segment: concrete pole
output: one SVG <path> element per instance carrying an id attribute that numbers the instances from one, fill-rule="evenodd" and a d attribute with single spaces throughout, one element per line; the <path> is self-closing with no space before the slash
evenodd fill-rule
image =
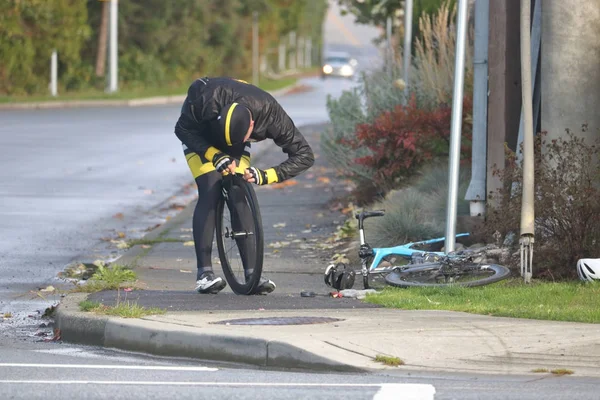
<path id="1" fill-rule="evenodd" d="M 300 37 L 299 36 L 297 43 L 296 58 L 297 56 L 297 67 L 300 69 L 304 68 L 304 38 Z"/>
<path id="2" fill-rule="evenodd" d="M 565 135 L 565 129 L 569 129 L 579 136 L 585 138 L 587 143 L 600 136 L 600 70 L 600 0 L 543 0 L 542 23 L 541 84 L 541 129 L 548 132 L 548 141 Z M 581 132 L 581 126 L 584 122 L 589 125 L 586 133 Z"/>
<path id="3" fill-rule="evenodd" d="M 411 45 L 412 35 L 413 4 L 413 0 L 405 0 L 404 20 L 404 34 L 403 69 L 404 80 L 405 84 L 404 92 L 405 102 L 409 96 L 409 72 L 411 64 L 412 58 L 412 49 Z"/>
<path id="4" fill-rule="evenodd" d="M 458 5 L 456 43 L 453 98 L 452 107 L 451 137 L 449 153 L 449 183 L 447 207 L 446 229 L 445 240 L 445 252 L 448 253 L 454 251 L 455 247 L 456 225 L 457 213 L 457 203 L 459 172 L 460 150 L 462 119 L 462 109 L 464 86 L 464 70 L 465 48 L 467 25 L 467 20 L 468 0 L 459 0 Z"/>
<path id="5" fill-rule="evenodd" d="M 56 97 L 57 95 L 57 67 L 58 69 L 57 62 L 57 51 L 53 50 L 51 55 L 50 76 L 50 90 L 51 96 Z"/>
<path id="6" fill-rule="evenodd" d="M 254 11 L 253 14 L 252 39 L 252 84 L 258 87 L 259 83 L 259 33 L 258 12 Z"/>
<path id="7" fill-rule="evenodd" d="M 289 35 L 289 43 L 291 50 L 292 48 L 292 53 L 290 56 L 289 63 L 289 67 L 291 70 L 295 70 L 297 65 L 296 64 L 297 40 L 296 42 L 296 32 L 290 32 Z"/>
<path id="8" fill-rule="evenodd" d="M 474 69 L 473 96 L 473 124 L 471 180 L 465 198 L 470 201 L 470 216 L 481 216 L 485 215 L 486 187 L 487 113 L 488 93 L 488 51 L 489 29 L 489 6 L 490 0 L 475 0 L 475 16 Z"/>
<path id="9" fill-rule="evenodd" d="M 115 93 L 118 89 L 118 0 L 111 0 L 110 7 L 110 19 L 109 23 L 110 33 L 110 43 L 109 64 L 110 68 L 109 93 Z"/>
<path id="10" fill-rule="evenodd" d="M 311 38 L 307 38 L 306 40 L 305 38 L 305 58 L 304 56 L 305 62 L 305 67 L 309 68 L 312 67 L 312 40 Z"/>
<path id="11" fill-rule="evenodd" d="M 284 71 L 286 67 L 286 55 L 287 49 L 285 43 L 284 44 L 282 40 L 279 45 L 278 54 L 278 72 L 280 73 Z"/>

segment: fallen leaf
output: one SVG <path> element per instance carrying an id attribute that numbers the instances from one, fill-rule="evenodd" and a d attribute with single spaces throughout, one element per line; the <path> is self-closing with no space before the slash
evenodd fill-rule
<path id="1" fill-rule="evenodd" d="M 149 195 L 150 195 L 154 193 L 154 191 L 150 189 L 146 189 L 145 191 L 144 189 L 144 194 Z"/>
<path id="2" fill-rule="evenodd" d="M 145 244 L 140 246 L 142 247 L 140 248 L 147 249 L 153 247 L 150 245 Z"/>
<path id="3" fill-rule="evenodd" d="M 125 238 L 126 234 L 123 232 L 118 232 L 117 235 L 119 238 Z"/>
<path id="4" fill-rule="evenodd" d="M 289 179 L 280 183 L 276 183 L 268 186 L 269 187 L 271 187 L 275 189 L 280 189 L 288 187 L 297 185 L 298 183 L 299 182 L 293 179 Z"/>
<path id="5" fill-rule="evenodd" d="M 183 273 L 192 273 L 192 271 L 190 270 L 181 269 L 180 272 Z"/>
<path id="6" fill-rule="evenodd" d="M 167 221 L 169 221 L 171 218 L 171 216 L 168 216 L 164 219 Z"/>
<path id="7" fill-rule="evenodd" d="M 183 243 L 184 246 L 194 246 L 195 242 L 192 240 L 193 241 L 188 241 Z"/>
<path id="8" fill-rule="evenodd" d="M 176 261 L 179 262 L 183 261 L 183 259 L 181 258 L 177 258 Z"/>
<path id="9" fill-rule="evenodd" d="M 180 235 L 180 238 L 190 238 L 193 236 L 189 235 L 185 234 L 187 235 Z"/>
<path id="10" fill-rule="evenodd" d="M 183 232 L 191 232 L 194 230 L 191 228 L 181 228 L 180 230 Z"/>
<path id="11" fill-rule="evenodd" d="M 325 184 L 330 183 L 330 179 L 327 177 L 318 177 L 317 180 L 318 182 L 323 183 Z"/>
<path id="12" fill-rule="evenodd" d="M 124 214 L 122 213 L 118 213 L 114 215 L 113 218 L 122 219 L 124 218 Z"/>
<path id="13" fill-rule="evenodd" d="M 284 222 L 280 223 L 277 223 L 273 225 L 273 228 L 282 228 L 286 227 L 286 223 Z"/>
<path id="14" fill-rule="evenodd" d="M 280 242 L 269 243 L 268 247 L 273 248 L 279 248 L 287 246 L 289 246 L 290 242 L 284 241 Z"/>
<path id="15" fill-rule="evenodd" d="M 133 290 L 133 288 L 124 288 L 123 290 L 126 292 L 132 292 Z"/>
<path id="16" fill-rule="evenodd" d="M 312 233 L 312 230 L 310 229 L 306 229 L 308 230 L 303 230 L 302 233 Z"/>
<path id="17" fill-rule="evenodd" d="M 51 286 L 47 286 L 47 287 L 39 290 L 42 292 L 54 292 L 56 290 L 53 286 L 49 285 Z"/>

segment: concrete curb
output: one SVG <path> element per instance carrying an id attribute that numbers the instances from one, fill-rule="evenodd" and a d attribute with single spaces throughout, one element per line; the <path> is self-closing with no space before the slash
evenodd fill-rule
<path id="1" fill-rule="evenodd" d="M 22 110 L 45 109 L 71 108 L 98 107 L 135 107 L 159 105 L 180 104 L 184 101 L 186 95 L 175 95 L 173 96 L 161 96 L 123 100 L 78 100 L 56 101 L 27 102 L 0 104 L 0 110 Z M 297 83 L 284 88 L 269 92 L 274 97 L 280 96 L 300 86 L 301 84 Z"/>
<path id="2" fill-rule="evenodd" d="M 366 372 L 363 368 L 341 363 L 284 342 L 240 336 L 204 333 L 200 333 L 197 329 L 182 327 L 173 327 L 168 325 L 142 319 L 126 319 L 114 317 L 105 317 L 79 311 L 79 303 L 87 298 L 87 294 L 78 293 L 68 295 L 62 300 L 56 311 L 56 326 L 60 331 L 62 339 L 69 342 L 106 347 L 172 357 L 184 357 L 221 362 L 232 362 L 276 369 L 299 369 L 319 371 Z"/>

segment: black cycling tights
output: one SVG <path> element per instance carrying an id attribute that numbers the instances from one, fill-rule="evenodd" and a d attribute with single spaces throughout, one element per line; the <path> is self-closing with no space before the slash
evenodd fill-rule
<path id="1" fill-rule="evenodd" d="M 215 217 L 217 204 L 221 196 L 221 176 L 217 171 L 212 171 L 196 177 L 196 181 L 198 188 L 198 198 L 193 217 L 193 235 L 195 243 L 198 271 L 198 280 L 203 272 L 212 271 L 212 246 L 215 229 Z M 252 230 L 253 218 L 243 195 L 235 195 L 238 193 L 232 192 L 229 197 L 232 201 L 236 211 L 233 215 L 239 215 L 243 219 L 232 221 L 234 230 Z M 248 243 L 248 249 L 240 248 L 241 257 L 245 260 L 248 253 L 253 251 L 250 247 L 249 241 L 245 240 L 244 243 Z M 247 267 L 245 261 L 243 266 Z"/>

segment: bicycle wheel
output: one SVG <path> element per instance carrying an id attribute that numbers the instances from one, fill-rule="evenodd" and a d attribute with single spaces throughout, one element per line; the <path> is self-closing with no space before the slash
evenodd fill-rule
<path id="1" fill-rule="evenodd" d="M 217 205 L 216 214 L 216 237 L 219 256 L 225 277 L 233 291 L 237 294 L 249 295 L 254 293 L 258 285 L 262 273 L 264 249 L 262 223 L 258 202 L 253 187 L 239 176 L 231 176 L 223 179 L 223 195 Z"/>
<path id="2" fill-rule="evenodd" d="M 405 269 L 398 269 L 386 276 L 386 281 L 389 285 L 397 287 L 434 287 L 457 286 L 470 287 L 487 285 L 508 278 L 510 274 L 509 269 L 503 266 L 495 264 L 481 264 L 469 263 L 458 266 L 448 266 L 438 263 L 419 264 Z"/>

